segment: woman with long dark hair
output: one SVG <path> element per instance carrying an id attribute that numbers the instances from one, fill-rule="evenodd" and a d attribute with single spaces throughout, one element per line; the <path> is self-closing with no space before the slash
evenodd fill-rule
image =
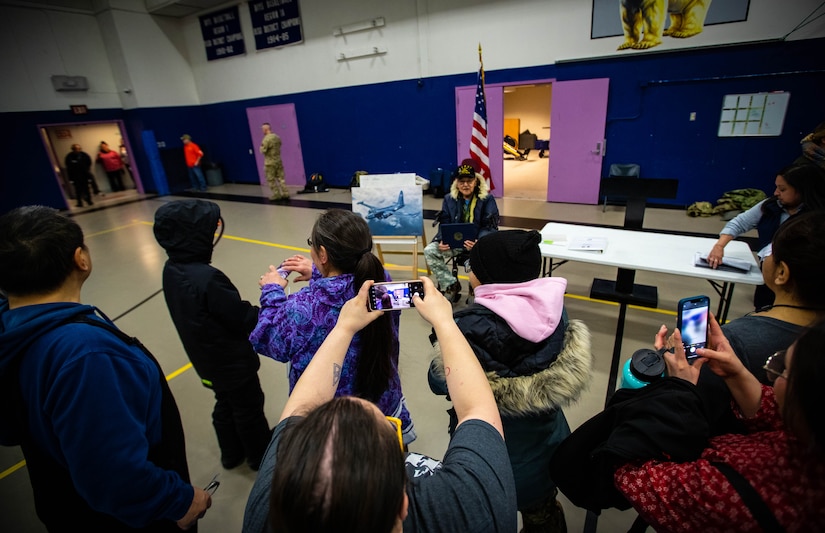
<path id="1" fill-rule="evenodd" d="M 310 281 L 308 286 L 289 296 L 284 292 L 288 282 L 273 264 L 260 280 L 261 294 L 258 324 L 249 337 L 258 353 L 290 364 L 289 375 L 290 392 L 323 341 L 335 325 L 341 308 L 365 281 L 383 282 L 392 280 L 380 260 L 372 253 L 373 243 L 368 225 L 362 217 L 350 211 L 331 209 L 321 215 L 314 225 L 308 240 L 311 258 L 295 255 L 284 261 L 279 268 L 299 274 L 294 281 Z M 398 339 L 399 311 L 383 315 L 354 336 L 341 368 L 337 396 L 354 395 L 373 402 L 387 415 L 401 419 L 404 441 L 407 445 L 415 439 L 414 427 L 403 396 L 398 371 L 399 344 Z"/>

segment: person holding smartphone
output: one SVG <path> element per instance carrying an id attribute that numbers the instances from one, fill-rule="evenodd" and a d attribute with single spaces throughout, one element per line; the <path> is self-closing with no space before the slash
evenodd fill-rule
<path id="1" fill-rule="evenodd" d="M 287 296 L 285 289 L 288 283 L 273 264 L 260 278 L 261 295 L 258 321 L 249 338 L 258 353 L 289 364 L 289 385 L 291 391 L 336 322 L 341 308 L 365 281 L 383 282 L 392 280 L 378 257 L 372 253 L 373 243 L 368 225 L 362 217 L 350 211 L 331 209 L 323 213 L 314 224 L 307 243 L 310 247 L 310 258 L 300 255 L 291 256 L 282 262 L 279 268 L 299 274 L 290 281 L 309 281 L 309 285 Z M 414 426 L 402 391 L 398 370 L 399 347 L 398 332 L 400 319 L 399 312 L 391 312 L 372 322 L 353 338 L 343 365 L 338 390 L 338 395 L 354 395 L 376 403 L 385 414 L 401 419 L 405 444 L 415 441 Z"/>
<path id="2" fill-rule="evenodd" d="M 678 329 L 669 338 L 664 325 L 656 336 L 655 347 L 673 350 L 664 352 L 669 376 L 696 384 L 704 366 L 723 379 L 734 401 L 733 413 L 744 423 L 744 432 L 714 436 L 697 459 L 684 462 L 655 460 L 628 463 L 615 470 L 614 485 L 655 531 L 822 531 L 825 524 L 825 420 L 822 416 L 825 394 L 821 378 L 825 373 L 825 360 L 822 356 L 822 347 L 825 343 L 825 322 L 821 321 L 804 330 L 790 347 L 769 357 L 763 364 L 771 386 L 760 383 L 732 349 L 716 320 L 711 319 L 709 348 L 698 349 L 699 358 L 692 364 L 686 359 Z"/>
<path id="3" fill-rule="evenodd" d="M 351 341 L 363 330 L 389 313 L 367 309 L 367 296 L 372 280 L 366 281 L 355 296 L 344 305 L 336 323 L 297 382 L 286 403 L 245 508 L 243 533 L 341 531 L 365 531 L 376 533 L 411 531 L 441 531 L 455 533 L 516 532 L 517 525 L 515 486 L 505 444 L 501 418 L 484 371 L 452 318 L 452 307 L 428 278 L 422 278 L 424 297 L 414 294 L 414 309 L 433 326 L 440 340 L 444 362 L 452 371 L 445 377 L 459 422 L 442 461 L 404 452 L 395 422 L 373 403 L 354 397 L 338 395 L 341 366 L 345 364 Z"/>
<path id="4" fill-rule="evenodd" d="M 791 345 L 806 326 L 825 318 L 825 278 L 822 274 L 822 252 L 825 248 L 825 212 L 800 213 L 780 226 L 772 241 L 772 254 L 763 261 L 762 272 L 765 284 L 777 297 L 772 305 L 732 320 L 722 326 L 722 331 L 747 369 L 763 384 L 769 384 L 768 375 L 762 367 L 766 357 Z M 741 423 L 730 414 L 730 393 L 721 378 L 705 367 L 697 387 L 708 405 L 709 415 L 713 421 L 713 434 L 740 430 Z"/>

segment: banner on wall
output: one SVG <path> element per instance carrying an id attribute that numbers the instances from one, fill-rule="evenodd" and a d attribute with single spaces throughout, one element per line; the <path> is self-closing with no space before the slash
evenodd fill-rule
<path id="1" fill-rule="evenodd" d="M 236 5 L 199 17 L 204 44 L 208 61 L 244 54 L 245 50 L 244 39 L 240 23 L 238 6 Z"/>
<path id="2" fill-rule="evenodd" d="M 302 31 L 302 23 L 298 0 L 252 0 L 248 4 L 255 40 L 256 50 L 278 47 L 303 42 Z"/>
<path id="3" fill-rule="evenodd" d="M 747 21 L 750 0 L 671 2 L 663 0 L 647 0 L 643 2 L 619 2 L 618 10 L 616 0 L 593 0 L 591 28 L 591 39 L 624 36 L 616 50 L 636 49 L 643 50 L 660 45 L 663 38 L 673 37 L 681 39 L 697 36 L 702 33 L 705 26 L 735 22 Z M 627 4 L 633 4 L 633 10 Z"/>

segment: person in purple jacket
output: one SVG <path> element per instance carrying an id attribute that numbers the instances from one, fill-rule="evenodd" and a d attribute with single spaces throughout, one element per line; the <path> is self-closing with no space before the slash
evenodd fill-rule
<path id="1" fill-rule="evenodd" d="M 277 268 L 272 264 L 258 282 L 261 287 L 260 310 L 257 324 L 249 338 L 258 353 L 289 364 L 289 379 L 290 393 L 316 352 L 336 323 L 341 309 L 345 302 L 353 297 L 366 280 L 382 282 L 391 280 L 382 263 L 372 252 L 373 242 L 368 225 L 362 217 L 350 211 L 331 209 L 322 214 L 314 225 L 308 242 L 311 259 L 298 254 L 288 258 Z M 355 335 L 348 349 L 341 370 L 336 396 L 355 396 L 374 402 L 385 415 L 401 419 L 405 446 L 416 439 L 414 427 L 403 395 L 398 370 L 399 346 L 399 311 L 385 314 Z M 288 296 L 285 291 L 288 281 L 278 272 L 278 268 L 299 274 L 293 281 L 309 281 L 308 286 Z"/>

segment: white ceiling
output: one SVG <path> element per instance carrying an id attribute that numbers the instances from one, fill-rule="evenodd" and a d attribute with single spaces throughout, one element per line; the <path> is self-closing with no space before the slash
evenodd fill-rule
<path id="1" fill-rule="evenodd" d="M 153 15 L 166 16 L 180 18 L 198 13 L 226 3 L 228 0 L 143 0 L 149 13 Z M 0 5 L 6 5 L 26 7 L 42 7 L 68 11 L 92 14 L 96 13 L 95 0 L 0 0 Z"/>

